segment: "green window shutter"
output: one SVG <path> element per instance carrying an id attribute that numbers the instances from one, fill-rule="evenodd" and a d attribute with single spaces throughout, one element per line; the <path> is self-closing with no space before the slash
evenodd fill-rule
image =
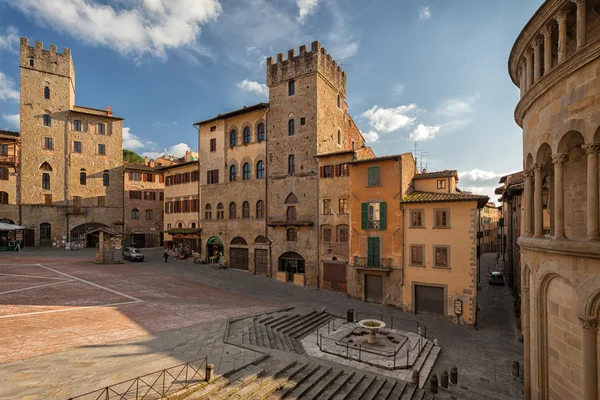
<path id="1" fill-rule="evenodd" d="M 368 229 L 368 203 L 362 203 L 361 206 L 361 228 L 364 230 Z"/>
<path id="2" fill-rule="evenodd" d="M 380 230 L 385 230 L 386 228 L 386 204 L 385 202 L 381 202 L 379 203 L 380 213 Z"/>
<path id="3" fill-rule="evenodd" d="M 368 266 L 379 266 L 380 252 L 380 238 L 376 237 L 368 237 Z"/>
<path id="4" fill-rule="evenodd" d="M 380 172 L 380 168 L 378 167 L 373 167 L 373 185 L 381 185 Z"/>
<path id="5" fill-rule="evenodd" d="M 373 167 L 369 167 L 367 168 L 368 176 L 368 180 L 367 185 L 369 186 L 373 185 Z"/>

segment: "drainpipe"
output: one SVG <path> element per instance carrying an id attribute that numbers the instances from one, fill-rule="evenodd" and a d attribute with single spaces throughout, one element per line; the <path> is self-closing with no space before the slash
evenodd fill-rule
<path id="1" fill-rule="evenodd" d="M 405 270 L 406 272 L 405 265 L 405 238 L 404 240 L 405 234 L 405 209 L 402 203 L 400 203 L 400 207 L 402 214 L 401 220 L 402 219 L 401 225 L 402 229 L 401 234 L 401 245 L 402 249 L 401 258 L 401 263 L 402 277 L 401 284 L 403 287 L 405 280 Z"/>
<path id="2" fill-rule="evenodd" d="M 269 159 L 268 146 L 269 136 L 268 114 L 270 110 L 270 106 L 266 108 L 267 109 L 263 108 L 263 112 L 265 113 L 265 159 L 264 163 L 265 167 L 265 197 L 263 209 L 264 211 L 265 237 L 269 243 L 268 258 L 268 276 L 272 278 L 273 277 L 272 270 L 272 241 L 269 237 L 268 226 L 268 191 L 269 173 L 268 175 L 269 167 Z M 256 264 L 255 266 L 255 273 L 256 271 Z"/>

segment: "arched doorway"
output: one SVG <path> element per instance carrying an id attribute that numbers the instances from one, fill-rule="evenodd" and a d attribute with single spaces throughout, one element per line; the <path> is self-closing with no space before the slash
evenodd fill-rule
<path id="1" fill-rule="evenodd" d="M 87 247 L 98 247 L 99 238 L 97 234 L 88 234 L 91 232 L 99 228 L 108 226 L 104 224 L 96 222 L 92 222 L 79 225 L 70 230 L 70 242 L 76 242 L 79 244 L 85 243 Z"/>
<path id="2" fill-rule="evenodd" d="M 0 223 L 5 223 L 15 225 L 15 222 L 13 220 L 5 218 L 1 219 L 0 218 Z"/>
<path id="3" fill-rule="evenodd" d="M 303 257 L 297 253 L 293 252 L 286 252 L 279 257 L 278 262 L 278 270 L 281 272 L 287 272 L 287 281 L 293 281 L 294 277 L 294 274 L 305 274 L 305 261 Z"/>
<path id="4" fill-rule="evenodd" d="M 248 245 L 247 241 L 243 238 L 238 236 L 232 239 L 231 244 L 229 251 L 229 266 L 236 269 L 247 270 L 249 269 L 248 250 Z"/>
<path id="5" fill-rule="evenodd" d="M 214 262 L 218 261 L 218 257 L 223 254 L 224 249 L 222 241 L 217 236 L 212 236 L 207 240 L 206 249 L 206 256 L 208 260 Z"/>
<path id="6" fill-rule="evenodd" d="M 39 245 L 42 246 L 50 246 L 52 245 L 51 234 L 51 224 L 49 223 L 41 223 L 40 226 L 40 230 Z"/>

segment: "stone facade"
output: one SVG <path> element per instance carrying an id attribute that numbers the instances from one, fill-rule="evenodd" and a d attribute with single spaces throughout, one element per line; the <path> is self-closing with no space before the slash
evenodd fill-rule
<path id="1" fill-rule="evenodd" d="M 160 167 L 157 167 L 154 160 L 148 161 L 146 156 L 144 164 L 125 163 L 124 168 L 125 173 L 124 180 L 124 214 L 125 226 L 124 239 L 126 244 L 137 247 L 157 247 L 162 245 L 163 228 L 164 200 L 164 174 Z"/>
<path id="2" fill-rule="evenodd" d="M 85 232 L 92 226 L 103 225 L 121 229 L 123 222 L 122 118 L 114 117 L 108 106 L 105 111 L 75 105 L 75 71 L 70 51 L 66 48 L 61 55 L 52 44 L 48 50 L 43 49 L 42 43 L 36 42 L 34 47 L 30 47 L 26 38 L 21 38 L 20 51 L 20 91 L 21 161 L 18 188 L 18 203 L 22 206 L 20 224 L 35 231 L 35 244 L 60 246 L 66 241 L 88 242 Z"/>
<path id="3" fill-rule="evenodd" d="M 0 130 L 0 221 L 10 223 L 17 223 L 19 220 L 19 214 L 17 185 L 20 157 L 19 153 L 20 149 L 20 135 L 18 132 L 4 131 Z"/>
<path id="4" fill-rule="evenodd" d="M 498 223 L 501 217 L 501 211 L 496 207 L 494 203 L 489 203 L 480 211 L 479 224 L 479 230 L 481 238 L 479 240 L 479 254 L 483 254 L 485 252 L 494 252 L 499 251 L 498 236 L 497 229 L 498 231 Z"/>
<path id="5" fill-rule="evenodd" d="M 600 279 L 599 197 L 598 154 L 600 150 L 600 79 L 600 2 L 596 0 L 547 0 L 538 10 L 523 29 L 512 49 L 509 60 L 509 76 L 522 92 L 515 111 L 515 120 L 523 129 L 523 158 L 525 170 L 524 195 L 524 229 L 518 242 L 521 247 L 521 310 L 525 352 L 525 399 L 597 399 L 599 376 L 598 331 Z M 546 209 L 551 217 L 549 232 L 544 229 L 544 213 Z"/>

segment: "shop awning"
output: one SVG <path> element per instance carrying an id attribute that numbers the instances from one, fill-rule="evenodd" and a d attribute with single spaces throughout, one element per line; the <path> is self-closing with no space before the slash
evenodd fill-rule
<path id="1" fill-rule="evenodd" d="M 23 230 L 26 228 L 22 226 L 5 223 L 0 223 L 0 231 L 8 231 L 19 230 Z"/>
<path id="2" fill-rule="evenodd" d="M 187 234 L 198 234 L 203 230 L 199 228 L 173 228 L 175 229 L 166 230 L 165 233 L 167 233 L 171 235 L 180 234 L 186 235 Z"/>

